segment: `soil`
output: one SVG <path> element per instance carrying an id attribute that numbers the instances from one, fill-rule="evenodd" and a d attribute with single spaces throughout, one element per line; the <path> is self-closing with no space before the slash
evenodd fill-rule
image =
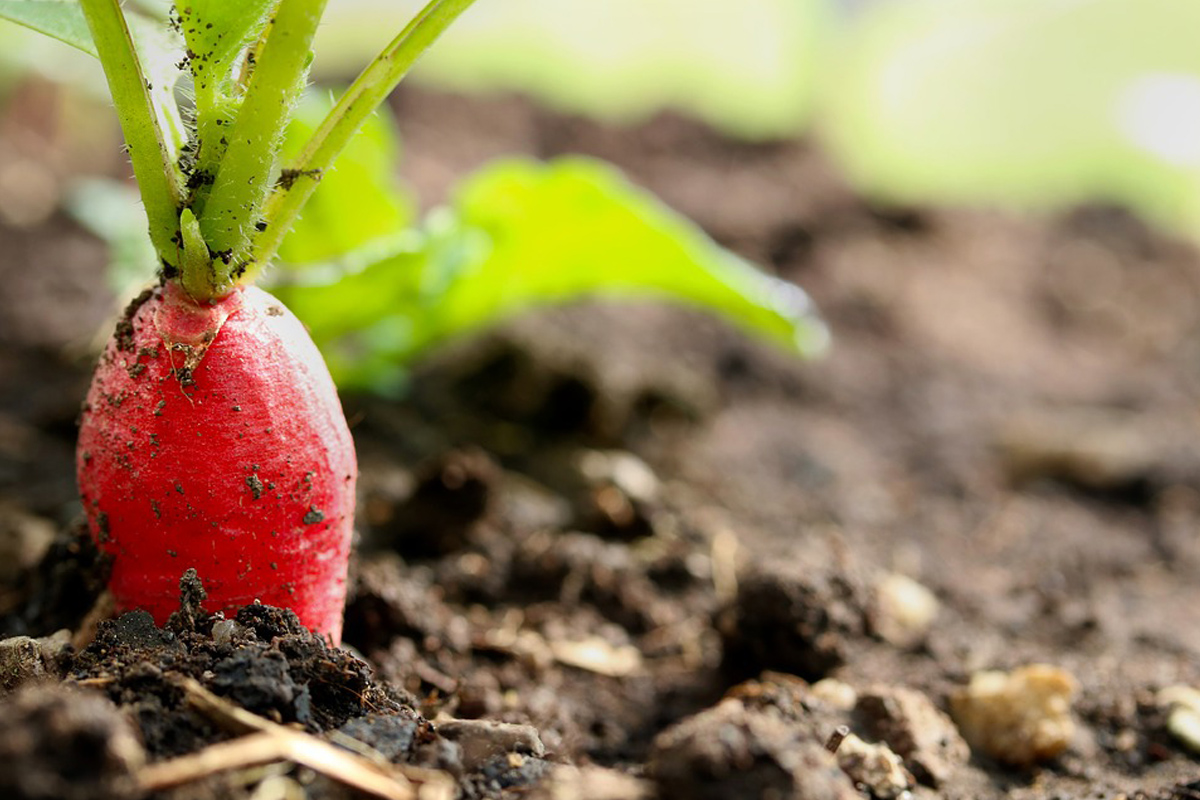
<path id="1" fill-rule="evenodd" d="M 737 143 L 672 114 L 626 130 L 550 113 L 513 98 L 469 99 L 408 89 L 398 96 L 408 178 L 427 204 L 443 200 L 458 177 L 501 153 L 589 153 L 612 161 L 728 246 L 809 290 L 832 326 L 836 344 L 824 360 L 803 363 L 698 312 L 644 303 L 592 303 L 536 313 L 443 349 L 418 364 L 405 398 L 344 397 L 362 463 L 358 545 L 342 650 L 307 634 L 287 611 L 252 605 L 231 621 L 208 616 L 194 584 L 184 580 L 181 612 L 162 630 L 140 614 L 104 619 L 103 562 L 80 531 L 72 458 L 76 416 L 89 379 L 88 343 L 105 319 L 101 246 L 60 215 L 0 232 L 0 635 L 18 637 L 0 644 L 0 797 L 387 797 L 362 777 L 372 769 L 461 797 L 1087 798 L 1200 796 L 1200 767 L 1162 689 L 1199 683 L 1200 458 L 1194 446 L 1200 377 L 1200 253 L 1117 209 L 1096 206 L 1042 219 L 992 211 L 876 207 L 851 191 L 810 142 Z M 187 753 L 228 754 L 264 735 L 288 754 L 167 780 Z M 983 670 L 1011 671 L 1025 682 L 978 725 L 964 709 Z"/>

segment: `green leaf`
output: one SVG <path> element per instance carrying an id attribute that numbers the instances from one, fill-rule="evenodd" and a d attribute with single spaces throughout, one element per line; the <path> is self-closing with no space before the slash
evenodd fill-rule
<path id="1" fill-rule="evenodd" d="M 93 56 L 98 56 L 80 4 L 67 0 L 0 0 L 0 19 L 7 19 L 66 43 Z"/>
<path id="2" fill-rule="evenodd" d="M 229 134 L 239 111 L 242 101 L 234 75 L 235 66 L 249 43 L 260 34 L 273 4 L 270 0 L 243 0 L 233 3 L 222 0 L 188 0 L 173 5 L 172 21 L 186 43 L 184 62 L 191 75 L 196 119 L 194 155 L 190 167 L 192 177 L 209 178 L 191 181 L 187 204 L 202 215 L 211 183 L 226 155 Z"/>
<path id="3" fill-rule="evenodd" d="M 326 172 L 281 246 L 280 257 L 286 263 L 295 265 L 332 260 L 406 227 L 413 221 L 413 203 L 396 178 L 400 146 L 393 119 L 384 108 L 369 118 L 343 151 L 332 169 Z M 327 94 L 308 93 L 300 103 L 286 133 L 283 154 L 288 161 L 298 154 L 334 104 Z"/>
<path id="4" fill-rule="evenodd" d="M 391 254 L 311 285 L 278 287 L 280 295 L 309 326 L 342 384 L 378 385 L 395 377 L 395 368 L 426 348 L 531 308 L 596 295 L 623 297 L 649 296 L 685 302 L 718 313 L 751 332 L 808 355 L 823 349 L 829 336 L 800 288 L 762 273 L 710 240 L 703 232 L 600 162 L 570 157 L 547 164 L 522 159 L 504 160 L 487 167 L 463 186 L 453 207 L 431 215 L 422 231 L 395 238 Z"/>

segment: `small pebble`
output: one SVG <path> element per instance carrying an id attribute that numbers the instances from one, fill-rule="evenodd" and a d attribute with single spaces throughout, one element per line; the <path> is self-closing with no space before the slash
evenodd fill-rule
<path id="1" fill-rule="evenodd" d="M 952 715 L 969 743 L 997 760 L 1016 766 L 1029 766 L 1058 756 L 1068 748 L 1075 733 L 1075 725 L 1070 713 L 1070 702 L 1077 689 L 1077 681 L 1068 671 L 1051 665 L 1033 664 L 1010 672 L 986 671 L 974 674 L 968 686 L 958 691 L 951 699 Z"/>
<path id="2" fill-rule="evenodd" d="M 0 641 L 0 689 L 8 692 L 28 682 L 44 678 L 46 671 L 40 649 L 34 639 L 24 636 L 17 636 Z"/>
<path id="3" fill-rule="evenodd" d="M 924 641 L 939 612 L 939 603 L 935 595 L 923 585 L 912 579 L 900 574 L 890 573 L 881 578 L 874 588 L 874 605 L 871 611 L 870 619 L 874 632 L 886 641 L 898 647 L 907 648 L 914 647 Z"/>
<path id="4" fill-rule="evenodd" d="M 438 721 L 436 727 L 439 734 L 446 739 L 456 743 L 461 749 L 463 766 L 469 771 L 477 769 L 493 757 L 514 752 L 540 757 L 545 754 L 545 748 L 536 729 L 530 725 L 514 724 L 482 720 L 451 719 Z"/>
<path id="5" fill-rule="evenodd" d="M 21 636 L 0 640 L 0 692 L 10 692 L 25 684 L 57 677 L 59 659 L 69 645 L 70 634 L 66 631 L 61 631 L 52 636 L 39 639 Z"/>
<path id="6" fill-rule="evenodd" d="M 218 645 L 226 645 L 232 642 L 233 638 L 242 630 L 240 625 L 234 620 L 230 619 L 216 621 L 212 627 L 212 634 L 214 642 Z"/>
<path id="7" fill-rule="evenodd" d="M 547 776 L 526 796 L 528 800 L 648 800 L 653 796 L 651 783 L 614 769 L 590 765 L 578 767 L 566 765 L 555 765 Z"/>
<path id="8" fill-rule="evenodd" d="M 839 680 L 831 678 L 825 678 L 812 684 L 809 691 L 811 695 L 835 710 L 844 711 L 852 710 L 857 702 L 858 697 L 855 688 Z"/>
<path id="9" fill-rule="evenodd" d="M 920 783 L 935 787 L 942 785 L 970 758 L 970 749 L 952 720 L 924 694 L 914 689 L 886 685 L 871 687 L 860 692 L 855 709 L 856 715 L 873 737 L 885 743 L 904 759 L 906 767 Z"/>
<path id="10" fill-rule="evenodd" d="M 1182 744 L 1195 753 L 1200 754 L 1200 691 L 1188 686 L 1173 686 L 1162 689 L 1157 696 L 1157 704 L 1167 712 L 1166 726 L 1169 733 Z"/>
<path id="11" fill-rule="evenodd" d="M 905 795 L 915 782 L 903 765 L 902 759 L 884 744 L 870 744 L 851 732 L 841 741 L 836 751 L 838 765 L 858 787 L 865 788 L 876 800 L 895 800 Z"/>
<path id="12" fill-rule="evenodd" d="M 646 463 L 632 453 L 617 450 L 609 451 L 590 450 L 582 454 L 579 459 L 579 471 L 592 484 L 610 483 L 632 500 L 649 503 L 658 499 L 661 487 L 658 477 Z"/>
<path id="13" fill-rule="evenodd" d="M 591 637 L 581 641 L 550 641 L 549 646 L 555 660 L 562 664 L 586 671 L 611 677 L 626 677 L 642 670 L 643 663 L 640 651 L 631 645 L 615 646 L 600 637 Z"/>

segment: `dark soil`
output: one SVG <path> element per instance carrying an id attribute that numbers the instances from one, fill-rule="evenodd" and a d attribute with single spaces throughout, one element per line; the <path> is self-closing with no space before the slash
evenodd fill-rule
<path id="1" fill-rule="evenodd" d="M 455 179 L 501 153 L 589 153 L 611 160 L 725 244 L 807 288 L 832 324 L 836 346 L 822 362 L 802 363 L 699 313 L 647 304 L 592 304 L 538 313 L 436 353 L 419 365 L 405 400 L 345 397 L 362 464 L 358 546 L 342 651 L 310 637 L 287 612 L 256 605 L 230 621 L 209 617 L 193 592 L 174 621 L 161 631 L 138 613 L 107 621 L 94 608 L 105 566 L 79 532 L 72 463 L 74 421 L 90 372 L 84 344 L 102 326 L 101 247 L 60 217 L 0 233 L 0 635 L 29 637 L 0 645 L 0 797 L 135 797 L 146 766 L 241 737 L 190 700 L 185 679 L 261 718 L 397 764 L 449 772 L 461 797 L 833 798 L 872 797 L 1198 797 L 1200 765 L 1168 728 L 1161 688 L 1200 684 L 1200 460 L 1195 446 L 1200 378 L 1200 254 L 1119 210 L 1095 206 L 1043 220 L 985 211 L 877 208 L 853 194 L 808 142 L 736 143 L 672 115 L 626 131 L 548 113 L 511 99 L 473 100 L 409 90 L 398 96 L 409 178 L 429 204 L 444 198 Z M 1031 763 L 964 742 L 947 712 L 975 673 L 1042 663 L 1066 670 L 1076 684 L 1066 751 Z M 320 770 L 285 765 L 227 770 L 155 794 L 175 798 L 275 796 L 356 796 Z M 931 627 L 899 628 L 885 578 L 898 573 L 933 591 L 940 609 Z M 850 734 L 898 756 L 896 767 L 825 745 Z"/>

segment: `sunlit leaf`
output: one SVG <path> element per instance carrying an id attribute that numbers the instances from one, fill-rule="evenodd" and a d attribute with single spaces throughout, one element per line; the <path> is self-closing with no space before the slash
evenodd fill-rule
<path id="1" fill-rule="evenodd" d="M 281 296 L 309 326 L 342 383 L 371 383 L 391 377 L 396 366 L 432 345 L 538 306 L 567 302 L 588 296 L 655 297 L 688 303 L 718 313 L 749 331 L 804 353 L 815 353 L 825 346 L 828 335 L 803 292 L 793 285 L 764 274 L 714 243 L 700 230 L 599 162 L 571 157 L 547 164 L 521 159 L 498 161 L 463 185 L 453 206 L 431 216 L 422 231 L 395 239 L 393 255 L 313 285 L 280 287 Z"/>
<path id="2" fill-rule="evenodd" d="M 98 55 L 79 3 L 68 0 L 0 0 L 0 18 L 14 22 L 64 42 L 93 56 Z"/>

